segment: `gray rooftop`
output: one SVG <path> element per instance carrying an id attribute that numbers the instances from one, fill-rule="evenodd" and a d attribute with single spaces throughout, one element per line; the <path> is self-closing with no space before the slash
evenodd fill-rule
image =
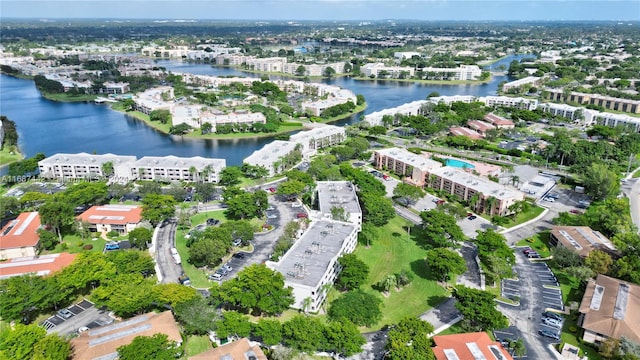
<path id="1" fill-rule="evenodd" d="M 443 178 L 465 186 L 483 194 L 486 196 L 492 196 L 498 199 L 503 200 L 514 198 L 519 199 L 524 199 L 524 193 L 514 188 L 496 183 L 486 178 L 474 175 L 460 169 L 448 166 L 437 168 L 430 171 L 430 174 L 439 176 Z"/>
<path id="2" fill-rule="evenodd" d="M 270 168 L 272 164 L 280 158 L 286 156 L 294 150 L 297 144 L 291 141 L 275 140 L 267 144 L 262 148 L 253 152 L 249 157 L 245 158 L 244 163 L 255 165 L 262 165 L 268 168 Z"/>
<path id="3" fill-rule="evenodd" d="M 340 134 L 345 134 L 345 128 L 331 125 L 327 125 L 319 127 L 306 131 L 302 131 L 296 134 L 290 136 L 290 141 L 305 143 L 312 139 L 319 139 L 333 135 Z"/>
<path id="4" fill-rule="evenodd" d="M 331 208 L 335 206 L 344 208 L 347 213 L 362 213 L 353 185 L 347 181 L 326 181 L 322 182 L 317 182 L 317 188 L 319 203 L 319 210 L 325 214 L 331 214 Z"/>
<path id="5" fill-rule="evenodd" d="M 284 275 L 287 282 L 313 287 L 318 286 L 328 267 L 334 259 L 341 255 L 344 241 L 351 233 L 357 229 L 355 225 L 347 223 L 324 220 L 320 220 L 311 223 L 310 227 L 285 255 L 279 262 L 275 264 L 274 269 Z"/>
<path id="6" fill-rule="evenodd" d="M 215 170 L 226 166 L 226 160 L 224 159 L 205 158 L 197 156 L 188 158 L 172 156 L 157 157 L 153 156 L 145 156 L 135 162 L 134 167 L 140 168 L 143 167 L 170 168 L 188 168 L 192 166 L 198 169 L 203 169 L 206 165 L 211 165 Z"/>
<path id="7" fill-rule="evenodd" d="M 442 165 L 440 162 L 430 159 L 424 156 L 413 153 L 401 148 L 392 147 L 394 148 L 391 148 L 376 150 L 379 154 L 392 158 L 396 160 L 412 166 L 415 168 L 425 171 L 429 171 L 431 169 L 441 167 Z"/>

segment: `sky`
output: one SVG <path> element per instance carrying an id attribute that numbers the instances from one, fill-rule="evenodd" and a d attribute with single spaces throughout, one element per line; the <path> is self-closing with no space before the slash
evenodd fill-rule
<path id="1" fill-rule="evenodd" d="M 547 21 L 562 20 L 612 20 L 621 21 L 640 20 L 640 0 L 432 0 L 184 0 L 127 0 L 0 0 L 0 18 L 74 19 L 83 18 L 127 19 L 182 19 L 263 20 L 379 20 L 388 19 L 481 21 L 486 20 L 518 21 L 537 20 Z"/>

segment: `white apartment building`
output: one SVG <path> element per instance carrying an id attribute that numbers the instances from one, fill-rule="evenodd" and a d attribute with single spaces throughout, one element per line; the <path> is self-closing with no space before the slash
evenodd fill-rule
<path id="1" fill-rule="evenodd" d="M 255 59 L 255 56 L 246 56 L 239 54 L 221 54 L 216 56 L 216 64 L 221 65 L 238 66 L 246 63 L 247 60 Z"/>
<path id="2" fill-rule="evenodd" d="M 528 85 L 529 84 L 535 86 L 539 84 L 540 84 L 542 78 L 540 77 L 528 76 L 528 77 L 505 83 L 502 88 L 503 91 L 506 92 L 512 89 L 516 89 L 524 85 Z"/>
<path id="3" fill-rule="evenodd" d="M 154 57 L 173 58 L 177 58 L 186 57 L 191 50 L 186 46 L 176 46 L 169 49 L 163 46 L 150 46 L 148 47 L 144 47 L 141 52 L 145 56 Z"/>
<path id="4" fill-rule="evenodd" d="M 496 96 L 487 96 L 478 98 L 477 101 L 484 102 L 487 106 L 491 106 L 496 107 L 496 106 L 513 107 L 523 110 L 535 110 L 538 105 L 538 99 L 533 99 L 518 97 Z"/>
<path id="5" fill-rule="evenodd" d="M 266 118 L 263 113 L 237 112 L 238 113 L 220 114 L 207 114 L 202 116 L 201 120 L 202 124 L 207 123 L 212 123 L 212 132 L 216 132 L 216 127 L 222 125 L 238 125 L 242 124 L 251 125 L 258 123 L 265 124 L 266 122 Z"/>
<path id="6" fill-rule="evenodd" d="M 461 65 L 457 68 L 442 68 L 426 67 L 421 70 L 425 73 L 450 73 L 451 75 L 450 80 L 475 80 L 482 75 L 482 70 L 476 65 Z"/>
<path id="7" fill-rule="evenodd" d="M 350 101 L 354 103 L 356 102 L 349 98 L 329 98 L 325 100 L 311 101 L 303 102 L 301 105 L 302 111 L 310 114 L 313 116 L 320 116 L 325 109 L 338 105 L 340 105 Z"/>
<path id="8" fill-rule="evenodd" d="M 85 153 L 71 154 L 60 153 L 46 158 L 38 162 L 40 176 L 47 178 L 53 178 L 61 180 L 70 179 L 81 179 L 93 177 L 106 177 L 103 171 L 103 164 L 110 163 L 113 165 L 114 177 L 122 179 L 132 179 L 130 168 L 136 161 L 136 156 L 123 156 L 111 154 L 97 155 Z"/>
<path id="9" fill-rule="evenodd" d="M 584 115 L 584 109 L 580 107 L 577 107 L 564 104 L 548 103 L 541 103 L 539 108 L 546 112 L 556 116 L 560 116 L 568 119 L 576 121 L 581 119 Z"/>
<path id="10" fill-rule="evenodd" d="M 307 131 L 302 131 L 296 134 L 291 135 L 290 140 L 291 141 L 302 145 L 302 152 L 303 156 L 308 157 L 316 154 L 318 149 L 319 149 L 339 144 L 345 141 L 347 137 L 345 128 L 332 125 L 327 125 L 323 126 L 317 127 Z"/>
<path id="11" fill-rule="evenodd" d="M 311 302 L 305 310 L 312 312 L 318 311 L 326 297 L 327 291 L 324 287 L 328 284 L 333 284 L 341 270 L 338 260 L 341 255 L 353 252 L 357 244 L 358 226 L 350 223 L 325 220 L 311 222 L 309 227 L 287 252 L 278 262 L 267 261 L 266 266 L 285 275 L 285 286 L 291 286 L 295 300 L 292 308 L 303 309 L 307 298 Z"/>
<path id="12" fill-rule="evenodd" d="M 344 73 L 344 62 L 340 62 L 325 64 L 309 64 L 291 63 L 287 63 L 285 58 L 282 72 L 290 74 L 297 74 L 300 66 L 304 66 L 305 70 L 303 75 L 308 76 L 323 76 L 326 69 L 330 67 L 337 73 Z"/>
<path id="13" fill-rule="evenodd" d="M 104 82 L 102 92 L 108 94 L 123 94 L 129 92 L 130 88 L 129 87 L 129 83 L 123 82 Z"/>
<path id="14" fill-rule="evenodd" d="M 629 115 L 623 114 L 609 113 L 597 111 L 589 109 L 584 109 L 585 124 L 592 125 L 596 124 L 611 127 L 622 126 L 636 132 L 640 132 L 640 117 L 634 117 Z"/>
<path id="15" fill-rule="evenodd" d="M 392 148 L 382 149 L 374 151 L 374 166 L 380 170 L 386 169 L 396 174 L 407 178 L 412 184 L 420 187 L 424 186 L 428 178 L 429 173 L 434 169 L 442 167 L 442 163 L 430 159 L 422 155 L 415 154 L 404 149 L 394 147 Z"/>
<path id="16" fill-rule="evenodd" d="M 201 113 L 202 105 L 176 105 L 171 109 L 172 123 L 173 127 L 184 123 L 194 128 L 200 128 L 202 123 L 201 118 L 202 114 Z"/>
<path id="17" fill-rule="evenodd" d="M 362 66 L 361 70 L 365 76 L 370 77 L 380 77 L 381 73 L 391 78 L 399 78 L 401 73 L 405 73 L 409 77 L 413 77 L 415 74 L 415 69 L 412 67 L 386 66 L 384 63 L 369 63 Z"/>
<path id="18" fill-rule="evenodd" d="M 414 56 L 421 57 L 421 54 L 418 52 L 394 52 L 394 58 L 401 60 L 406 59 L 410 59 Z"/>
<path id="19" fill-rule="evenodd" d="M 492 216 L 497 215 L 503 216 L 512 212 L 508 209 L 512 204 L 525 199 L 525 194 L 514 188 L 496 183 L 486 178 L 481 177 L 451 166 L 444 166 L 446 167 L 435 168 L 430 171 L 427 185 L 433 188 L 456 196 L 465 201 L 471 200 L 474 195 L 478 194 L 479 198 L 474 210 L 478 212 L 485 212 Z"/>
<path id="20" fill-rule="evenodd" d="M 158 157 L 152 156 L 145 156 L 134 162 L 130 169 L 132 177 L 139 180 L 177 181 L 204 182 L 218 182 L 220 173 L 226 166 L 226 159 L 203 158 L 198 156 L 189 158 L 185 158 L 173 156 Z"/>
<path id="21" fill-rule="evenodd" d="M 264 166 L 269 172 L 270 177 L 274 176 L 286 170 L 285 166 L 282 162 L 282 159 L 286 156 L 290 155 L 300 144 L 290 141 L 276 140 L 267 144 L 262 148 L 253 152 L 249 157 L 245 158 L 243 162 L 255 166 Z"/>
<path id="22" fill-rule="evenodd" d="M 454 95 L 452 96 L 446 96 L 432 97 L 427 100 L 428 101 L 434 103 L 444 103 L 448 105 L 450 105 L 455 102 L 471 103 L 477 101 L 479 101 L 477 97 L 469 95 Z"/>
<path id="23" fill-rule="evenodd" d="M 412 102 L 401 105 L 397 107 L 384 109 L 370 114 L 366 115 L 364 120 L 373 126 L 378 126 L 383 124 L 382 119 L 385 115 L 394 116 L 397 114 L 408 116 L 406 115 L 411 115 L 413 116 L 422 114 L 421 110 L 424 105 L 429 102 L 426 100 L 418 100 Z M 430 100 L 435 99 L 431 98 Z"/>
<path id="24" fill-rule="evenodd" d="M 318 181 L 316 188 L 316 194 L 319 206 L 319 211 L 318 213 L 321 218 L 342 221 L 347 221 L 357 225 L 360 232 L 363 216 L 356 192 L 355 186 L 350 182 L 346 181 Z M 332 219 L 332 208 L 343 208 L 346 219 Z"/>
<path id="25" fill-rule="evenodd" d="M 135 109 L 148 115 L 155 110 L 172 110 L 173 106 L 174 91 L 172 87 L 168 86 L 163 86 L 149 89 L 133 97 L 135 104 Z M 163 100 L 163 94 L 167 100 Z"/>
<path id="26" fill-rule="evenodd" d="M 245 61 L 246 65 L 250 67 L 255 71 L 270 72 L 283 72 L 283 68 L 287 61 L 286 58 L 278 57 L 273 57 L 269 58 L 255 58 L 249 59 L 248 57 Z"/>

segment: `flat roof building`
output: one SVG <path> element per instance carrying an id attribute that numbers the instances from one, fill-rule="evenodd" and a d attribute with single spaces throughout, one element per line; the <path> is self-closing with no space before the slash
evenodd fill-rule
<path id="1" fill-rule="evenodd" d="M 584 329 L 583 340 L 590 343 L 600 344 L 610 338 L 619 339 L 623 337 L 636 343 L 640 343 L 640 285 L 631 283 L 599 274 L 595 280 L 589 280 L 579 308 L 580 316 L 577 324 Z"/>
<path id="2" fill-rule="evenodd" d="M 40 218 L 38 212 L 26 212 L 20 214 L 17 218 L 8 222 L 2 229 L 0 235 L 0 260 L 5 259 L 12 259 L 24 257 L 34 256 L 39 252 L 40 239 L 37 231 L 41 226 Z"/>
<path id="3" fill-rule="evenodd" d="M 290 136 L 290 141 L 298 143 L 302 145 L 302 154 L 306 157 L 317 154 L 317 150 L 339 144 L 346 140 L 346 131 L 344 127 L 342 127 L 331 125 L 316 127 L 310 130 L 298 132 L 298 133 Z"/>
<path id="4" fill-rule="evenodd" d="M 578 254 L 583 258 L 587 257 L 590 252 L 594 250 L 599 250 L 607 253 L 615 259 L 621 257 L 621 253 L 617 250 L 611 241 L 599 232 L 594 230 L 587 226 L 555 226 L 551 229 L 549 244 L 558 247 L 564 247 Z"/>
<path id="5" fill-rule="evenodd" d="M 40 176 L 47 178 L 54 178 L 62 180 L 69 179 L 80 179 L 100 177 L 107 177 L 103 170 L 103 165 L 110 162 L 114 170 L 112 176 L 122 179 L 132 180 L 130 167 L 136 160 L 136 156 L 124 156 L 107 153 L 102 155 L 84 153 L 70 154 L 59 153 L 46 158 L 38 162 Z"/>
<path id="6" fill-rule="evenodd" d="M 325 218 L 332 218 L 331 210 L 335 207 L 343 208 L 348 218 L 342 219 L 333 219 L 347 221 L 357 225 L 360 229 L 362 222 L 362 211 L 358 199 L 355 188 L 351 182 L 345 181 L 318 181 L 316 188 L 320 213 Z"/>
<path id="7" fill-rule="evenodd" d="M 533 86 L 539 84 L 542 78 L 540 77 L 529 76 L 524 78 L 509 82 L 503 84 L 502 90 L 505 92 L 509 91 L 509 90 L 518 88 L 524 85 L 528 85 L 529 84 Z"/>
<path id="8" fill-rule="evenodd" d="M 156 334 L 163 334 L 167 335 L 168 340 L 174 342 L 179 346 L 182 342 L 182 339 L 179 328 L 170 310 L 160 313 L 149 313 L 137 316 L 129 319 L 104 326 L 95 328 L 81 333 L 75 338 L 71 340 L 73 356 L 73 360 L 114 360 L 118 358 L 117 349 L 122 346 L 130 344 L 137 336 L 152 336 Z"/>
<path id="9" fill-rule="evenodd" d="M 488 336 L 486 332 L 476 332 L 474 333 L 468 333 L 447 335 L 433 336 L 433 340 L 436 346 L 432 348 L 437 360 L 513 360 L 512 356 L 507 352 L 499 342 L 494 341 Z"/>
<path id="10" fill-rule="evenodd" d="M 429 172 L 436 168 L 442 167 L 442 163 L 430 159 L 425 156 L 413 153 L 401 148 L 392 148 L 377 150 L 374 153 L 374 165 L 378 170 L 387 169 L 401 176 L 407 177 L 410 182 L 417 186 L 424 186 L 426 180 Z"/>
<path id="11" fill-rule="evenodd" d="M 245 158 L 243 162 L 252 165 L 265 167 L 269 172 L 269 176 L 273 176 L 287 169 L 287 165 L 282 160 L 294 152 L 299 145 L 298 143 L 290 141 L 275 140 L 267 144 L 260 149 L 253 152 L 249 157 Z"/>
<path id="12" fill-rule="evenodd" d="M 136 228 L 142 220 L 142 207 L 134 205 L 122 205 L 106 204 L 108 205 L 93 206 L 77 217 L 78 220 L 89 223 L 89 228 L 92 232 L 107 233 L 111 231 L 116 231 L 123 235 Z"/>
<path id="13" fill-rule="evenodd" d="M 490 180 L 470 173 L 461 169 L 449 166 L 439 168 L 435 168 L 430 171 L 428 185 L 432 188 L 454 195 L 464 201 L 468 201 L 478 193 L 478 198 L 474 210 L 480 213 L 487 213 L 492 216 L 497 215 L 503 216 L 511 213 L 510 206 L 517 202 L 525 199 L 524 193 L 514 188 L 497 183 Z"/>
<path id="14" fill-rule="evenodd" d="M 285 286 L 292 287 L 295 301 L 292 307 L 298 309 L 303 309 L 306 298 L 311 298 L 311 303 L 306 310 L 313 312 L 318 311 L 326 296 L 326 291 L 322 286 L 326 284 L 333 284 L 341 269 L 337 259 L 343 254 L 353 252 L 357 244 L 358 226 L 350 223 L 326 220 L 312 221 L 310 226 L 278 262 L 266 262 L 268 267 L 283 274 L 285 278 Z"/>
<path id="15" fill-rule="evenodd" d="M 44 276 L 55 272 L 71 264 L 75 258 L 77 254 L 63 253 L 55 254 L 23 257 L 10 259 L 6 261 L 0 262 L 0 280 L 14 276 L 21 276 L 27 274 L 34 274 L 38 276 Z"/>
<path id="16" fill-rule="evenodd" d="M 220 173 L 226 166 L 226 159 L 205 158 L 198 156 L 188 158 L 172 156 L 157 157 L 153 156 L 144 156 L 131 165 L 131 177 L 141 180 L 188 181 L 218 182 Z"/>
<path id="17" fill-rule="evenodd" d="M 403 104 L 399 106 L 392 108 L 385 109 L 365 115 L 365 121 L 374 126 L 383 125 L 382 119 L 384 115 L 388 115 L 393 117 L 397 114 L 402 115 L 420 115 L 422 114 L 421 110 L 424 105 L 427 104 L 427 100 L 418 100 L 409 103 Z"/>

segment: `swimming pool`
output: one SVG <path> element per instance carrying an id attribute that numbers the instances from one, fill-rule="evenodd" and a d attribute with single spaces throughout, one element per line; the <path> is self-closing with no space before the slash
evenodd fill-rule
<path id="1" fill-rule="evenodd" d="M 447 159 L 446 161 L 446 165 L 448 166 L 465 169 L 474 169 L 475 167 L 474 165 L 457 159 Z"/>

